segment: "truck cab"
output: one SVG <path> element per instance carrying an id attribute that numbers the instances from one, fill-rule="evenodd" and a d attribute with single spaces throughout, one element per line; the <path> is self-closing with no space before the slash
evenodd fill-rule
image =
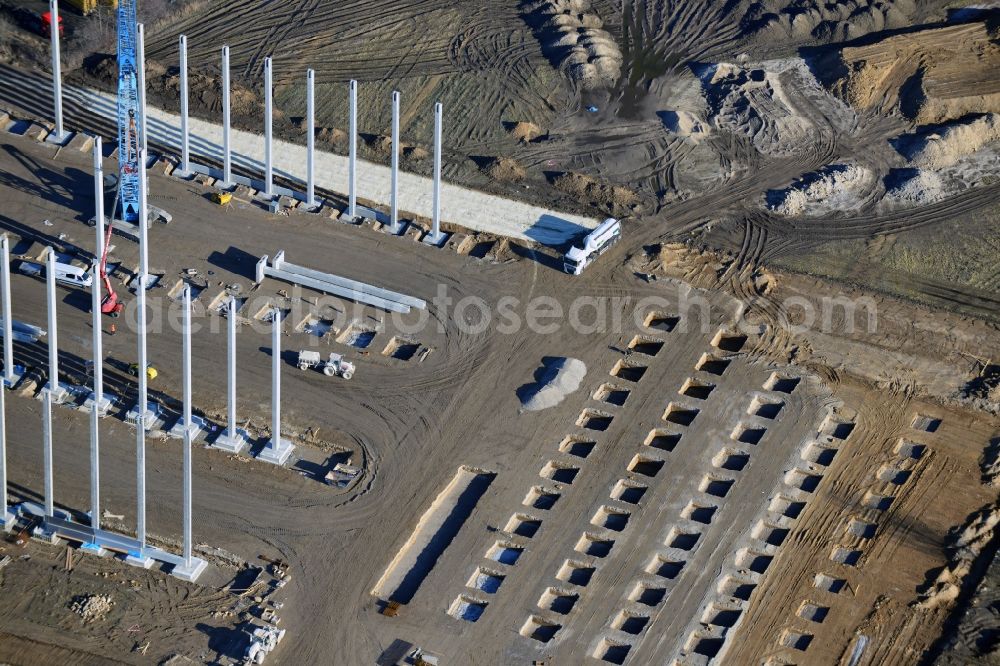
<path id="1" fill-rule="evenodd" d="M 614 245 L 621 237 L 621 222 L 614 218 L 608 218 L 583 238 L 580 245 L 574 245 L 564 254 L 563 268 L 566 273 L 577 275 L 598 256 Z"/>

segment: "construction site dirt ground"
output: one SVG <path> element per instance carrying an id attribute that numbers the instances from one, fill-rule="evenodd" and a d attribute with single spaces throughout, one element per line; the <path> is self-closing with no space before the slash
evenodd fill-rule
<path id="1" fill-rule="evenodd" d="M 278 137 L 303 143 L 305 68 L 317 69 L 318 147 L 344 154 L 348 78 L 360 80 L 361 157 L 386 164 L 390 90 L 403 91 L 403 170 L 427 175 L 432 102 L 445 103 L 445 180 L 547 208 L 624 222 L 623 240 L 577 277 L 560 272 L 562 249 L 483 233 L 440 249 L 296 209 L 274 216 L 248 195 L 218 207 L 209 186 L 150 171 L 150 201 L 174 217 L 150 230 L 152 329 L 149 357 L 160 373 L 150 387 L 163 412 L 147 443 L 148 525 L 152 543 L 177 551 L 181 536 L 181 446 L 165 434 L 181 409 L 181 342 L 177 297 L 185 283 L 195 291 L 194 406 L 209 425 L 194 450 L 194 550 L 211 564 L 197 584 L 43 543 L 1 546 L 0 661 L 12 663 L 235 663 L 264 607 L 276 607 L 287 635 L 267 663 L 397 664 L 419 646 L 448 664 L 947 664 L 998 660 L 996 614 L 1000 463 L 1000 138 L 998 9 L 933 1 L 787 2 L 461 2 L 226 3 L 146 3 L 149 102 L 177 111 L 177 36 L 189 36 L 193 114 L 219 122 L 218 53 L 225 42 L 233 49 L 235 125 L 259 131 L 263 57 L 274 55 Z M 0 134 L 0 225 L 14 249 L 13 318 L 46 328 L 45 285 L 16 267 L 40 259 L 46 245 L 86 260 L 94 244 L 92 167 L 89 152 L 32 140 L 51 126 L 45 42 L 0 21 L 0 105 L 17 121 Z M 121 402 L 101 424 L 102 501 L 109 529 L 135 531 L 135 432 L 121 414 L 135 398 L 133 308 L 105 338 L 107 387 Z M 258 450 L 270 436 L 271 355 L 281 353 L 284 433 L 297 447 L 284 469 L 206 447 L 226 423 L 226 320 L 215 311 L 231 293 L 239 299 L 237 416 Z M 43 489 L 40 382 L 45 380 L 45 339 L 14 346 L 35 384 L 6 396 L 8 477 L 13 501 L 39 501 Z M 426 299 L 429 309 L 401 317 L 254 276 L 257 260 L 282 250 L 291 262 Z M 55 503 L 83 521 L 89 501 L 89 414 L 57 405 L 54 417 Z M 71 19 L 64 72 L 72 84 L 110 90 L 115 72 L 108 13 Z M 91 334 L 88 292 L 58 288 L 61 380 L 86 387 Z M 298 349 L 344 353 L 358 368 L 350 382 L 295 368 Z M 137 246 L 115 236 L 112 283 L 132 308 Z M 67 126 L 113 138 L 114 126 L 84 104 L 67 103 Z M 249 591 L 239 583 L 263 556 L 288 562 L 290 577 L 282 588 L 266 570 Z M 359 480 L 343 488 L 321 482 L 334 464 L 349 462 L 362 470 Z M 268 312 L 283 311 L 282 350 L 273 350 Z M 168 162 L 178 147 L 153 143 Z"/>

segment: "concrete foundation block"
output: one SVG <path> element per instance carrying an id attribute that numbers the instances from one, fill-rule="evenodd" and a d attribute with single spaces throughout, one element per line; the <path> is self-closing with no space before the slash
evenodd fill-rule
<path id="1" fill-rule="evenodd" d="M 154 163 L 150 170 L 151 172 L 155 174 L 168 176 L 172 174 L 175 168 L 174 164 L 168 157 L 159 157 Z"/>
<path id="2" fill-rule="evenodd" d="M 256 192 L 247 185 L 238 184 L 233 190 L 233 195 L 234 199 L 248 203 L 250 203 L 254 200 Z"/>
<path id="3" fill-rule="evenodd" d="M 184 437 L 185 430 L 191 430 L 191 439 L 193 440 L 207 427 L 207 423 L 204 418 L 193 415 L 191 425 L 185 425 L 183 417 L 179 418 L 167 433 L 169 437 L 180 439 Z"/>
<path id="4" fill-rule="evenodd" d="M 90 135 L 83 132 L 76 132 L 66 145 L 69 148 L 77 150 L 81 152 L 91 152 L 94 144 L 94 138 Z"/>
<path id="5" fill-rule="evenodd" d="M 286 195 L 280 195 L 278 198 L 278 203 L 281 208 L 286 210 L 295 208 L 299 204 L 298 200 Z"/>
<path id="6" fill-rule="evenodd" d="M 52 129 L 46 128 L 48 132 L 44 139 L 46 143 L 58 146 L 66 146 L 72 138 L 73 134 L 64 130 L 64 132 L 61 136 L 56 134 Z"/>
<path id="7" fill-rule="evenodd" d="M 154 401 L 147 401 L 147 408 L 142 416 L 143 423 L 146 430 L 150 430 L 156 423 L 159 417 L 159 404 Z M 126 422 L 136 427 L 140 419 L 138 402 L 126 413 Z"/>
<path id="8" fill-rule="evenodd" d="M 467 253 L 471 248 L 471 244 L 468 243 L 468 235 L 461 233 L 452 233 L 445 244 L 445 248 L 460 254 Z"/>
<path id="9" fill-rule="evenodd" d="M 341 216 L 341 210 L 335 206 L 330 205 L 326 205 L 321 209 L 320 214 L 330 219 L 335 220 L 339 220 Z"/>
<path id="10" fill-rule="evenodd" d="M 107 556 L 109 552 L 98 544 L 94 543 L 83 543 L 80 547 L 81 552 L 99 557 Z"/>
<path id="11" fill-rule="evenodd" d="M 28 128 L 24 133 L 24 136 L 28 137 L 40 142 L 45 140 L 49 133 L 48 129 L 39 123 L 31 122 Z"/>
<path id="12" fill-rule="evenodd" d="M 192 180 L 194 182 L 207 187 L 214 187 L 216 180 L 210 176 L 202 173 L 199 173 L 194 176 Z"/>
<path id="13" fill-rule="evenodd" d="M 9 509 L 11 508 L 4 508 L 3 525 L 3 530 L 7 532 L 11 531 L 15 523 L 16 519 L 16 514 Z"/>
<path id="14" fill-rule="evenodd" d="M 442 231 L 435 238 L 433 232 L 428 232 L 423 238 L 422 242 L 433 247 L 441 248 L 446 242 L 449 236 L 447 233 Z"/>
<path id="15" fill-rule="evenodd" d="M 69 388 L 64 384 L 60 382 L 54 387 L 49 383 L 45 385 L 42 390 L 48 392 L 51 400 L 53 404 L 61 404 L 69 399 L 71 395 Z"/>
<path id="16" fill-rule="evenodd" d="M 412 223 L 408 223 L 403 230 L 401 235 L 405 238 L 414 242 L 419 242 L 425 237 L 426 231 L 421 227 Z"/>
<path id="17" fill-rule="evenodd" d="M 0 110 L 0 128 L 6 128 L 10 124 L 11 120 L 9 113 L 5 110 Z"/>
<path id="18" fill-rule="evenodd" d="M 103 418 L 108 415 L 114 403 L 107 395 L 102 395 L 100 403 L 97 407 L 98 416 Z M 91 391 L 84 401 L 83 406 L 87 411 L 91 411 L 93 409 L 95 400 L 95 395 L 93 391 Z"/>
<path id="19" fill-rule="evenodd" d="M 383 229 L 383 225 L 379 222 L 373 218 L 363 218 L 360 222 L 361 228 L 367 229 L 373 231 L 380 231 Z M 344 216 L 342 216 L 341 221 L 344 221 Z"/>
<path id="20" fill-rule="evenodd" d="M 129 565 L 138 567 L 144 569 L 150 569 L 154 563 L 154 559 L 138 551 L 132 551 L 126 556 L 125 561 Z"/>
<path id="21" fill-rule="evenodd" d="M 25 375 L 25 368 L 21 365 L 15 364 L 10 379 L 3 377 L 3 385 L 8 389 L 15 389 Z"/>
<path id="22" fill-rule="evenodd" d="M 228 428 L 214 440 L 211 446 L 218 449 L 232 453 L 240 453 L 243 449 L 249 445 L 249 437 L 245 430 L 237 429 L 235 435 L 230 435 Z"/>
<path id="23" fill-rule="evenodd" d="M 179 564 L 174 566 L 170 573 L 177 578 L 190 582 L 196 582 L 198 578 L 204 571 L 207 567 L 207 562 L 203 559 L 192 557 L 190 564 Z"/>
<path id="24" fill-rule="evenodd" d="M 289 440 L 281 438 L 276 443 L 274 439 L 271 439 L 258 455 L 256 459 L 281 466 L 285 464 L 288 460 L 295 447 Z"/>

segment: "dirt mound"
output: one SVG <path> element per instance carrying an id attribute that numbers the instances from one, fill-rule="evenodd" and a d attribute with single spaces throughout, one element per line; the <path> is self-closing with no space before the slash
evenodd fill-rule
<path id="1" fill-rule="evenodd" d="M 832 210 L 847 210 L 857 206 L 859 192 L 874 179 L 871 171 L 857 164 L 834 164 L 805 175 L 788 187 L 780 190 L 771 190 L 766 194 L 767 208 L 781 215 L 814 215 L 826 213 Z"/>
<path id="2" fill-rule="evenodd" d="M 384 135 L 373 135 L 366 140 L 366 144 L 369 151 L 375 157 L 387 160 L 391 157 L 392 151 L 392 141 L 390 136 Z"/>
<path id="3" fill-rule="evenodd" d="M 585 363 L 577 359 L 561 357 L 548 357 L 542 360 L 542 367 L 535 372 L 535 382 L 521 386 L 517 392 L 524 411 L 539 411 L 559 404 L 565 397 L 578 389 L 586 373 L 587 368 Z"/>
<path id="4" fill-rule="evenodd" d="M 817 70 L 840 73 L 838 78 L 828 83 L 834 92 L 858 109 L 872 109 L 884 114 L 897 112 L 917 123 L 935 123 L 958 118 L 968 114 L 989 112 L 1000 108 L 1000 77 L 995 76 L 1000 66 L 1000 46 L 985 22 L 944 26 L 890 36 L 870 44 L 841 49 L 838 62 L 820 64 Z"/>
<path id="5" fill-rule="evenodd" d="M 318 143 L 324 143 L 330 145 L 340 145 L 345 143 L 347 139 L 347 133 L 343 130 L 336 128 L 323 127 L 316 130 L 316 139 Z"/>
<path id="6" fill-rule="evenodd" d="M 709 134 L 710 128 L 707 123 L 691 112 L 678 110 L 672 110 L 670 111 L 663 111 L 658 114 L 666 127 L 671 133 L 697 141 Z"/>
<path id="7" fill-rule="evenodd" d="M 571 79 L 583 90 L 588 90 L 613 86 L 620 76 L 623 57 L 614 37 L 603 28 L 603 22 L 588 0 L 535 0 L 524 7 L 527 22 L 533 26 L 536 36 L 547 54 L 556 66 L 564 68 Z"/>
<path id="8" fill-rule="evenodd" d="M 508 132 L 511 137 L 519 141 L 527 143 L 542 135 L 542 130 L 535 124 L 530 122 L 520 121 L 508 125 Z"/>
<path id="9" fill-rule="evenodd" d="M 524 179 L 527 174 L 525 168 L 512 158 L 508 157 L 495 157 L 488 161 L 481 170 L 489 177 L 494 180 L 502 182 L 518 182 Z"/>
<path id="10" fill-rule="evenodd" d="M 895 142 L 897 149 L 915 167 L 938 169 L 954 165 L 964 157 L 975 152 L 987 144 L 1000 140 L 1000 117 L 995 112 L 984 115 L 971 117 L 901 137 Z"/>
<path id="11" fill-rule="evenodd" d="M 925 609 L 934 609 L 951 605 L 959 596 L 965 577 L 969 574 L 980 555 L 993 539 L 995 527 L 1000 521 L 1000 507 L 993 505 L 978 510 L 962 527 L 953 529 L 949 536 L 951 557 L 948 564 L 944 567 L 922 595 L 916 606 Z"/>
<path id="12" fill-rule="evenodd" d="M 639 197 L 635 192 L 625 187 L 601 182 L 594 178 L 586 175 L 572 172 L 567 172 L 557 176 L 553 181 L 553 185 L 558 189 L 592 205 L 598 206 L 616 215 L 623 214 L 639 205 Z"/>
<path id="13" fill-rule="evenodd" d="M 782 63 L 771 62 L 769 68 L 720 63 L 702 73 L 702 80 L 712 119 L 716 127 L 746 135 L 761 154 L 786 155 L 801 151 L 803 144 L 807 143 L 814 125 L 791 104 L 785 90 L 784 79 L 795 75 L 791 67 L 781 67 Z"/>
<path id="14" fill-rule="evenodd" d="M 80 616 L 84 622 L 98 621 L 104 618 L 113 607 L 114 601 L 110 595 L 80 595 L 73 598 L 70 604 L 70 610 Z"/>
<path id="15" fill-rule="evenodd" d="M 853 0 L 849 2 L 835 3 L 818 0 L 766 0 L 751 4 L 744 16 L 743 23 L 746 32 L 784 41 L 805 41 L 811 38 L 826 42 L 851 40 L 873 32 L 906 26 L 915 9 L 914 0 Z"/>

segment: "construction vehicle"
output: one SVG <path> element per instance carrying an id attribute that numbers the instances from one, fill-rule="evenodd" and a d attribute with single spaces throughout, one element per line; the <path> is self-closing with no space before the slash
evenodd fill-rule
<path id="1" fill-rule="evenodd" d="M 117 0 L 65 0 L 66 4 L 73 7 L 79 11 L 82 15 L 86 16 L 92 13 L 100 6 L 105 6 L 113 9 L 117 9 L 118 4 Z"/>
<path id="2" fill-rule="evenodd" d="M 232 192 L 213 192 L 211 196 L 211 201 L 221 206 L 227 205 L 231 203 L 232 197 Z"/>
<path id="3" fill-rule="evenodd" d="M 37 34 L 47 39 L 51 37 L 51 30 L 52 18 L 51 13 L 47 11 L 42 14 L 40 14 L 25 7 L 18 7 L 16 6 L 9 9 L 11 15 L 17 25 L 24 29 Z M 64 37 L 66 33 L 62 17 L 60 15 L 59 20 L 59 33 L 60 37 Z"/>
<path id="4" fill-rule="evenodd" d="M 285 630 L 272 626 L 265 627 L 255 627 L 251 634 L 251 641 L 244 654 L 244 664 L 262 664 L 265 658 L 270 652 L 274 650 L 285 635 Z"/>
<path id="5" fill-rule="evenodd" d="M 579 275 L 583 269 L 620 240 L 621 236 L 621 222 L 614 218 L 608 218 L 583 238 L 581 247 L 574 245 L 565 253 L 563 266 L 565 272 L 574 275 Z"/>
<path id="6" fill-rule="evenodd" d="M 113 226 L 109 224 L 106 228 L 102 255 L 99 260 L 98 269 L 99 278 L 102 282 L 105 293 L 101 303 L 101 313 L 113 317 L 118 317 L 124 308 L 124 304 L 119 300 L 118 296 L 111 283 L 107 273 L 107 263 L 113 229 Z"/>
<path id="7" fill-rule="evenodd" d="M 158 376 L 158 370 L 153 366 L 147 363 L 146 372 L 147 380 L 152 381 Z M 139 369 L 138 363 L 131 363 L 128 367 L 128 373 L 134 377 L 138 377 Z"/>
<path id="8" fill-rule="evenodd" d="M 355 370 L 355 364 L 345 360 L 341 354 L 331 353 L 325 362 L 318 351 L 301 350 L 298 354 L 298 358 L 297 365 L 300 370 L 306 370 L 312 368 L 317 368 L 323 372 L 323 374 L 329 377 L 338 376 L 348 380 L 352 378 Z"/>

